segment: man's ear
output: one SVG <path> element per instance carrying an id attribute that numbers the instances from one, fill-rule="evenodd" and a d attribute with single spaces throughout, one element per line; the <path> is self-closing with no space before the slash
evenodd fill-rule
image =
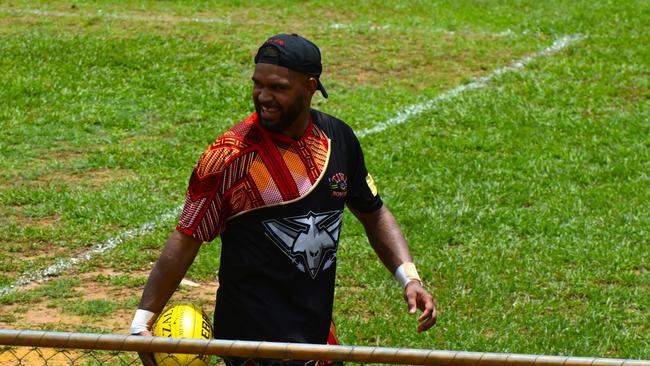
<path id="1" fill-rule="evenodd" d="M 318 82 L 316 78 L 312 77 L 308 77 L 308 78 L 306 81 L 306 85 L 308 92 L 309 90 L 310 95 L 313 95 L 316 91 L 318 87 Z"/>

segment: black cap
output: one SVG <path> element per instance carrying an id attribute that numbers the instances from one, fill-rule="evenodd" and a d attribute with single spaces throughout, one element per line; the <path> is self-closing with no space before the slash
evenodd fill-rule
<path id="1" fill-rule="evenodd" d="M 263 45 L 259 48 L 254 60 L 256 64 L 261 63 L 273 64 L 285 67 L 305 74 L 316 78 L 318 85 L 318 90 L 320 90 L 323 97 L 327 98 L 328 94 L 320 81 L 320 76 L 322 72 L 321 56 L 319 48 L 312 42 L 296 34 L 278 34 L 267 39 Z"/>

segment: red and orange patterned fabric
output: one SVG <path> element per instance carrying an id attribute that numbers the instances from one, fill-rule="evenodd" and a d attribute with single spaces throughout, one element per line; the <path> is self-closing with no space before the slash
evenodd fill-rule
<path id="1" fill-rule="evenodd" d="M 210 242 L 224 230 L 227 220 L 241 214 L 258 208 L 289 203 L 305 195 L 316 186 L 321 179 L 328 162 L 331 141 L 311 120 L 306 131 L 300 139 L 295 140 L 285 136 L 267 131 L 260 126 L 257 114 L 253 114 L 226 132 L 205 151 L 195 167 L 191 177 L 182 214 L 176 229 L 201 240 Z"/>

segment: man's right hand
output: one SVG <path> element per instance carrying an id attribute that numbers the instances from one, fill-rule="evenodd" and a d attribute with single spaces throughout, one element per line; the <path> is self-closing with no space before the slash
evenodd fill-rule
<path id="1" fill-rule="evenodd" d="M 157 364 L 154 358 L 153 353 L 139 352 L 138 353 L 138 354 L 144 366 L 157 366 Z M 137 334 L 140 336 L 153 336 L 152 332 L 148 331 L 144 331 Z"/>
<path id="2" fill-rule="evenodd" d="M 197 254 L 201 245 L 201 241 L 176 230 L 175 229 L 170 236 L 165 247 L 150 274 L 144 289 L 139 307 L 140 309 L 151 314 L 147 315 L 143 315 L 139 322 L 134 320 L 136 324 L 135 329 L 130 333 L 142 336 L 152 336 L 151 330 L 141 330 L 144 329 L 152 329 L 153 323 L 151 316 L 155 313 L 160 313 L 178 286 Z M 145 353 L 139 352 L 140 358 L 144 366 L 157 366 L 152 353 Z"/>

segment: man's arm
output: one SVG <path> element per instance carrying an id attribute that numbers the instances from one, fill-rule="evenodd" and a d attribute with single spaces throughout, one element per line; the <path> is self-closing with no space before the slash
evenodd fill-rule
<path id="1" fill-rule="evenodd" d="M 371 213 L 363 213 L 350 208 L 350 209 L 363 225 L 371 245 L 384 265 L 391 273 L 395 273 L 398 267 L 404 263 L 412 262 L 412 258 L 406 241 L 396 220 L 385 205 Z M 423 312 L 418 319 L 419 323 L 417 330 L 421 332 L 430 328 L 435 324 L 437 315 L 436 311 L 435 300 L 423 287 L 419 280 L 411 280 L 404 289 L 404 298 L 407 303 L 410 314 L 415 314 L 417 307 Z"/>
<path id="2" fill-rule="evenodd" d="M 166 244 L 158 260 L 153 268 L 143 291 L 139 308 L 143 309 L 156 313 L 160 313 L 180 283 L 196 256 L 200 248 L 202 242 L 199 240 L 175 230 L 171 235 Z"/>
<path id="3" fill-rule="evenodd" d="M 158 260 L 154 266 L 150 274 L 142 295 L 139 309 L 145 310 L 155 314 L 160 314 L 164 307 L 171 297 L 194 260 L 198 252 L 202 242 L 199 240 L 175 230 L 170 236 Z M 144 365 L 156 365 L 152 354 L 144 353 L 138 353 Z M 153 335 L 150 330 L 137 332 L 137 334 L 147 336 Z M 134 324 L 138 322 L 134 320 Z"/>

